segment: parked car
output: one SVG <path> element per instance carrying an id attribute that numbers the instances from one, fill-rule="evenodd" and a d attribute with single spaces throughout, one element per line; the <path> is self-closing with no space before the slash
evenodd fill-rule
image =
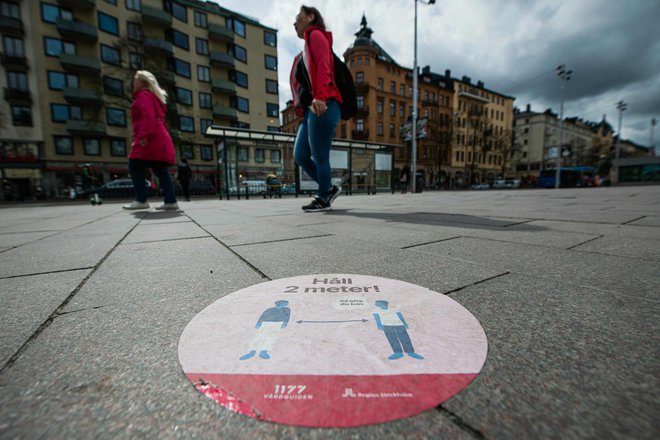
<path id="1" fill-rule="evenodd" d="M 498 180 L 494 183 L 493 187 L 497 189 L 508 189 L 519 188 L 521 183 L 521 179 L 506 179 L 504 180 Z"/>
<path id="2" fill-rule="evenodd" d="M 134 188 L 132 179 L 128 178 L 123 178 L 111 181 L 99 187 L 80 192 L 78 193 L 78 197 L 85 198 L 91 197 L 95 192 L 102 198 L 130 198 L 134 197 Z M 156 191 L 152 187 L 152 183 L 147 179 L 145 179 L 145 185 L 148 189 L 148 194 L 152 196 L 156 195 Z"/>
<path id="3" fill-rule="evenodd" d="M 479 183 L 471 186 L 471 189 L 475 190 L 479 190 L 490 189 L 490 185 L 487 183 Z"/>

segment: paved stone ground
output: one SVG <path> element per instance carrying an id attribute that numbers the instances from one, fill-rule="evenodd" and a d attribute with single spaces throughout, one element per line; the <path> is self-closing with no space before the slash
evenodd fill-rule
<path id="1" fill-rule="evenodd" d="M 179 213 L 122 212 L 120 204 L 4 206 L 0 215 L 0 438 L 468 438 L 660 438 L 658 385 L 660 350 L 660 191 L 658 186 L 563 190 L 533 190 L 406 194 L 340 197 L 332 213 L 305 214 L 299 210 L 306 199 L 194 200 Z M 488 337 L 489 355 L 481 374 L 470 386 L 435 409 L 404 420 L 353 429 L 310 429 L 260 422 L 228 411 L 197 392 L 181 372 L 177 354 L 178 339 L 187 323 L 201 310 L 223 295 L 262 281 L 311 273 L 361 273 L 410 281 L 452 297 L 478 317 Z"/>

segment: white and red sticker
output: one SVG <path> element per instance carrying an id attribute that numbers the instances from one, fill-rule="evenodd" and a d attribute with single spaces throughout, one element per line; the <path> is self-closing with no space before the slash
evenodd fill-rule
<path id="1" fill-rule="evenodd" d="M 231 410 L 262 420 L 307 427 L 347 427 L 379 423 L 410 416 L 435 407 L 468 385 L 479 374 L 487 355 L 487 340 L 481 325 L 469 311 L 447 296 L 407 282 L 373 276 L 342 274 L 322 274 L 280 279 L 248 287 L 221 298 L 204 309 L 186 327 L 179 342 L 179 358 L 184 372 L 200 392 Z"/>

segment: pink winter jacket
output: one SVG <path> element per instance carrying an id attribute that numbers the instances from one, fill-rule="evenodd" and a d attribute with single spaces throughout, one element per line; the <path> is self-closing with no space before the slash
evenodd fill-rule
<path id="1" fill-rule="evenodd" d="M 165 116 L 166 106 L 151 91 L 145 89 L 134 92 L 134 100 L 131 106 L 131 113 L 133 137 L 129 159 L 138 159 L 165 162 L 173 166 L 176 162 L 175 153 L 173 143 L 165 125 Z M 144 146 L 140 141 L 145 139 Z"/>

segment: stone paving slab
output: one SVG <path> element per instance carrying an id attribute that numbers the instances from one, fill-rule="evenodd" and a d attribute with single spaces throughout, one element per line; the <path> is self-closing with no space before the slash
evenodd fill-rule
<path id="1" fill-rule="evenodd" d="M 126 238 L 123 243 L 132 243 L 167 240 L 177 240 L 182 239 L 208 237 L 207 233 L 197 225 L 189 221 L 185 222 L 172 222 L 151 224 L 144 219 Z"/>
<path id="2" fill-rule="evenodd" d="M 527 223 L 511 226 L 511 230 L 522 230 L 542 228 L 546 230 L 560 232 L 572 232 L 586 234 L 604 235 L 622 239 L 629 238 L 644 240 L 660 240 L 660 228 L 646 226 L 624 225 L 619 225 L 599 224 L 578 222 L 556 221 L 534 220 Z"/>
<path id="3" fill-rule="evenodd" d="M 629 223 L 630 225 L 647 226 L 660 227 L 660 216 L 644 216 L 646 217 L 634 221 Z"/>
<path id="4" fill-rule="evenodd" d="M 315 273 L 350 273 L 365 274 L 402 280 L 421 285 L 438 292 L 446 292 L 502 274 L 506 271 L 487 267 L 463 261 L 388 247 L 381 244 L 362 242 L 357 243 L 352 239 L 340 237 L 321 237 L 300 240 L 231 247 L 240 255 L 267 275 L 270 279 L 275 279 Z"/>
<path id="5" fill-rule="evenodd" d="M 657 437 L 657 388 L 660 322 L 657 318 L 660 308 L 657 298 L 649 300 L 532 277 L 510 274 L 450 295 L 470 310 L 484 327 L 489 341 L 488 359 L 482 372 L 472 385 L 443 405 L 487 438 L 597 438 L 646 439 Z"/>
<path id="6" fill-rule="evenodd" d="M 595 240 L 585 243 L 573 248 L 574 251 L 581 252 L 589 252 L 650 260 L 660 261 L 660 242 L 657 240 L 645 240 L 628 237 L 624 238 L 605 236 Z"/>
<path id="7" fill-rule="evenodd" d="M 0 277 L 13 276 L 90 267 L 96 265 L 101 259 L 138 221 L 134 217 L 118 216 L 105 218 L 74 228 L 48 238 L 19 247 L 0 254 Z"/>
<path id="8" fill-rule="evenodd" d="M 570 279 L 575 286 L 596 287 L 605 290 L 623 292 L 632 295 L 656 295 L 660 290 L 660 270 L 656 262 L 640 260 L 633 260 L 617 256 L 601 255 L 512 243 L 501 242 L 472 238 L 460 238 L 452 240 L 416 247 L 414 251 L 426 254 L 447 256 L 462 261 L 467 261 L 503 271 L 509 271 L 558 280 Z"/>
<path id="9" fill-rule="evenodd" d="M 27 244 L 58 233 L 58 231 L 50 231 L 46 232 L 22 232 L 4 233 L 0 234 L 0 245 L 4 248 L 11 248 Z"/>
<path id="10" fill-rule="evenodd" d="M 206 226 L 205 229 L 212 235 L 224 243 L 230 246 L 264 243 L 276 241 L 291 240 L 327 236 L 332 235 L 330 231 L 312 229 L 307 227 L 289 226 L 282 225 L 274 222 L 260 221 L 259 222 L 233 225 L 214 225 Z"/>
<path id="11" fill-rule="evenodd" d="M 89 270 L 79 270 L 75 271 L 25 277 L 0 279 L 0 323 L 0 366 L 4 365 L 9 359 L 16 352 L 63 301 L 67 298 L 89 273 Z"/>

